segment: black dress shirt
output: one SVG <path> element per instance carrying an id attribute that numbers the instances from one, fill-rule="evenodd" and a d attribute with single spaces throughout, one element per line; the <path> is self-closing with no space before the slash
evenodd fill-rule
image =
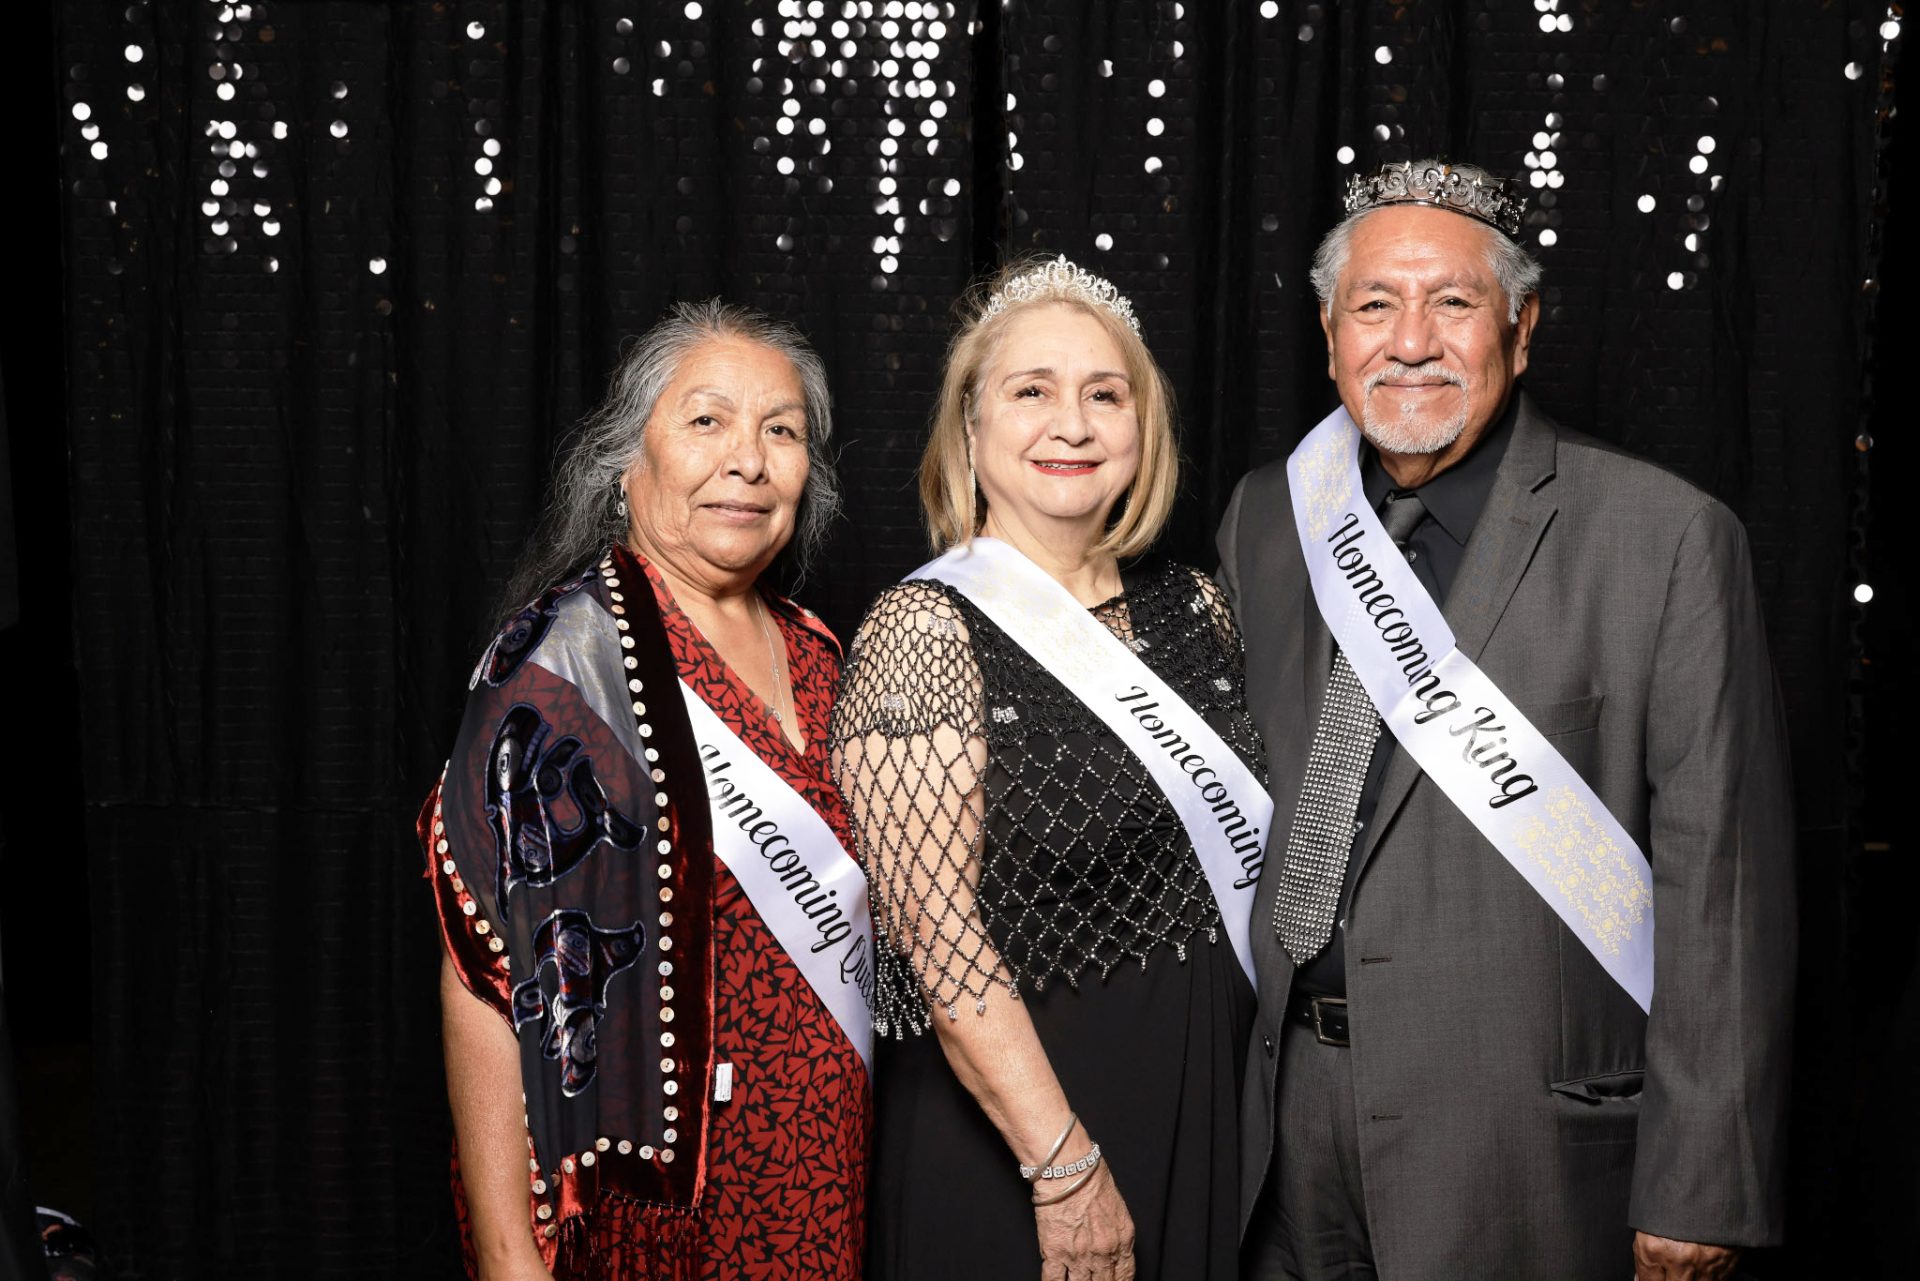
<path id="1" fill-rule="evenodd" d="M 1389 495 L 1411 492 L 1420 498 L 1427 512 L 1408 537 L 1411 567 L 1432 598 L 1444 607 L 1463 560 L 1470 537 L 1484 509 L 1512 434 L 1518 397 L 1513 397 L 1499 419 L 1466 457 L 1410 492 L 1395 490 L 1372 445 L 1363 445 L 1361 467 L 1363 490 L 1368 501 L 1377 511 Z M 1334 929 L 1327 946 L 1296 973 L 1296 987 L 1302 992 L 1340 997 L 1346 996 L 1344 952 L 1345 920 L 1360 864 L 1360 848 L 1377 807 L 1386 771 L 1397 750 L 1397 740 L 1383 727 L 1372 754 L 1356 814 L 1357 828 L 1349 858 Z"/>

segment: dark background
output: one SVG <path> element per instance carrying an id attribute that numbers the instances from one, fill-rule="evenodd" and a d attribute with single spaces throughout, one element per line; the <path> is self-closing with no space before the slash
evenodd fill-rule
<path id="1" fill-rule="evenodd" d="M 1243 469 L 1284 453 L 1332 402 L 1304 267 L 1355 168 L 1433 151 L 1542 179 L 1525 235 L 1548 269 L 1530 385 L 1551 414 L 1674 467 L 1728 502 L 1748 523 L 1795 747 L 1804 930 L 1791 1246 L 1755 1264 L 1777 1277 L 1904 1275 L 1920 1131 L 1908 1078 L 1920 1041 L 1915 865 L 1895 756 L 1919 645 L 1900 565 L 1911 425 L 1890 319 L 1913 284 L 1910 244 L 1887 213 L 1912 199 L 1912 145 L 1891 115 L 1900 4 L 1575 1 L 857 5 L 619 2 L 62 3 L 25 14 L 7 54 L 16 138 L 4 371 L 21 620 L 0 632 L 13 732 L 1 783 L 0 944 L 36 1193 L 93 1224 L 116 1276 L 440 1276 L 451 1259 L 431 921 L 408 825 L 448 746 L 486 610 L 535 512 L 555 441 L 598 396 L 621 343 L 673 300 L 719 293 L 793 318 L 828 360 L 852 519 L 801 596 L 846 631 L 872 592 L 923 557 L 910 482 L 956 292 L 1006 251 L 1067 251 L 1128 292 L 1179 392 L 1190 472 L 1171 550 L 1208 565 L 1211 524 Z"/>

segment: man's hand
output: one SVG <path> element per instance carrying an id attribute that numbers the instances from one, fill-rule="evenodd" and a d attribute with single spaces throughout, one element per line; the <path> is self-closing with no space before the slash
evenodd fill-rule
<path id="1" fill-rule="evenodd" d="M 1732 1276 L 1740 1252 L 1734 1248 L 1680 1241 L 1636 1231 L 1634 1242 L 1635 1281 L 1723 1281 Z"/>

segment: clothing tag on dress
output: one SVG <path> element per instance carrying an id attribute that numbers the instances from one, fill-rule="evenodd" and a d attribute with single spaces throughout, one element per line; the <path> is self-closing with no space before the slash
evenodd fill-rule
<path id="1" fill-rule="evenodd" d="M 729 1063 L 719 1063 L 715 1069 L 713 1097 L 715 1102 L 729 1102 L 732 1096 L 733 1086 L 733 1065 Z"/>

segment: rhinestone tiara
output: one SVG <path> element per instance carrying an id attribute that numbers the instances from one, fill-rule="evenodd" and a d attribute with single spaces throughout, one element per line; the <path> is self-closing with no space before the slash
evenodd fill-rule
<path id="1" fill-rule="evenodd" d="M 1415 204 L 1447 209 L 1485 222 L 1511 238 L 1517 238 L 1527 202 L 1518 184 L 1497 178 L 1474 166 L 1457 167 L 1436 161 L 1408 162 L 1385 165 L 1372 175 L 1354 175 L 1348 183 L 1344 199 L 1345 212 L 1350 215 L 1389 205 Z"/>
<path id="2" fill-rule="evenodd" d="M 979 319 L 986 321 L 1017 304 L 1040 300 L 1067 299 L 1105 308 L 1123 320 L 1137 337 L 1141 335 L 1141 328 L 1130 301 L 1108 280 L 1083 268 L 1061 255 L 1055 259 L 1020 272 L 1009 279 L 987 299 Z"/>

